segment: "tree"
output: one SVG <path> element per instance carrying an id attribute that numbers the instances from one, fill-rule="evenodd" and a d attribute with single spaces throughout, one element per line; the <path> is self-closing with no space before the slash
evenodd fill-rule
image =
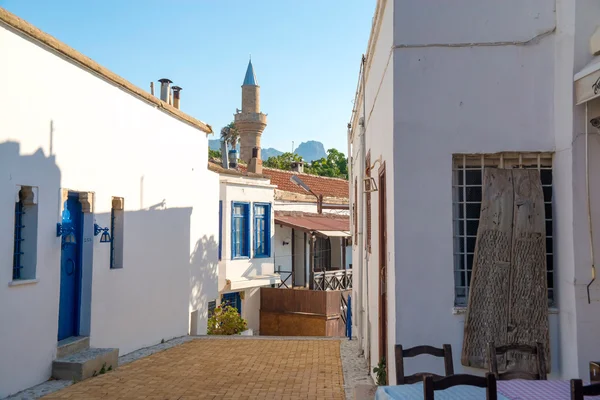
<path id="1" fill-rule="evenodd" d="M 239 132 L 234 122 L 232 122 L 227 125 L 221 129 L 221 139 L 230 145 L 233 150 L 237 149 L 237 145 L 239 140 Z"/>
<path id="2" fill-rule="evenodd" d="M 312 162 L 310 169 L 311 173 L 322 176 L 343 178 L 344 179 L 348 179 L 348 175 L 347 160 L 344 154 L 335 149 L 329 149 L 327 152 L 327 157 Z"/>
<path id="3" fill-rule="evenodd" d="M 222 157 L 221 152 L 220 150 L 214 150 L 209 148 L 208 152 L 209 154 L 209 159 L 211 158 L 215 159 L 219 159 Z"/>
<path id="4" fill-rule="evenodd" d="M 298 162 L 303 160 L 299 155 L 294 153 L 287 152 L 278 156 L 274 156 L 270 157 L 262 163 L 264 167 L 277 169 L 284 170 L 291 170 L 291 166 L 292 162 Z"/>

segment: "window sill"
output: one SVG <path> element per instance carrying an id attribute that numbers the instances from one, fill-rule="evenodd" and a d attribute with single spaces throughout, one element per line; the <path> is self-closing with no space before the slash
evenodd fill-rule
<path id="1" fill-rule="evenodd" d="M 467 308 L 468 307 L 456 306 L 452 308 L 452 314 L 455 315 L 462 315 L 466 314 Z M 548 310 L 548 314 L 557 314 L 559 313 L 559 309 L 555 307 L 549 307 Z"/>
<path id="2" fill-rule="evenodd" d="M 238 257 L 233 257 L 232 260 L 248 260 L 251 258 L 247 256 L 236 256 Z"/>
<path id="3" fill-rule="evenodd" d="M 256 255 L 252 258 L 259 259 L 265 258 L 269 258 L 272 256 L 268 255 Z"/>
<path id="4" fill-rule="evenodd" d="M 39 282 L 39 280 L 37 279 L 23 279 L 21 280 L 14 280 L 10 282 L 9 282 L 8 286 L 10 287 L 17 286 L 22 286 L 26 285 L 35 284 Z"/>

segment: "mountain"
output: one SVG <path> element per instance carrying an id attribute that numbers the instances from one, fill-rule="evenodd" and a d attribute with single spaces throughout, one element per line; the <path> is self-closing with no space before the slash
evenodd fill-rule
<path id="1" fill-rule="evenodd" d="M 295 153 L 301 156 L 305 161 L 310 162 L 326 157 L 326 153 L 323 144 L 317 141 L 302 142 L 295 150 Z M 261 151 L 261 159 L 266 160 L 272 156 L 277 156 L 283 154 L 283 152 L 273 148 L 263 148 Z M 220 139 L 209 140 L 209 148 L 212 150 L 221 150 L 221 144 Z"/>
<path id="2" fill-rule="evenodd" d="M 261 149 L 261 157 L 263 160 L 267 160 L 269 157 L 282 155 L 284 153 L 274 148 L 263 148 L 265 149 Z"/>
<path id="3" fill-rule="evenodd" d="M 326 157 L 326 153 L 324 147 L 322 143 L 317 141 L 309 141 L 301 143 L 295 150 L 295 153 L 301 156 L 305 161 L 310 162 Z"/>

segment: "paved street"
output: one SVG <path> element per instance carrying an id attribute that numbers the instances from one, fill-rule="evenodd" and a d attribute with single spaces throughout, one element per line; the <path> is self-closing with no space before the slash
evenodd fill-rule
<path id="1" fill-rule="evenodd" d="M 339 340 L 265 340 L 205 339 L 191 341 L 133 362 L 104 375 L 81 382 L 47 396 L 43 399 L 182 399 L 345 399 Z"/>

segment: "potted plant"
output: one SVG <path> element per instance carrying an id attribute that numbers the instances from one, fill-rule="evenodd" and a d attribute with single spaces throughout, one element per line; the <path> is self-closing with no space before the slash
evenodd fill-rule
<path id="1" fill-rule="evenodd" d="M 236 308 L 229 305 L 219 306 L 215 308 L 213 313 L 208 320 L 208 335 L 232 335 L 241 334 L 247 330 L 247 322 L 241 317 Z"/>
<path id="2" fill-rule="evenodd" d="M 232 122 L 227 125 L 221 129 L 221 139 L 231 147 L 228 153 L 229 165 L 232 169 L 233 168 L 237 167 L 238 152 L 237 151 L 237 145 L 239 141 L 239 132 L 234 122 Z"/>

